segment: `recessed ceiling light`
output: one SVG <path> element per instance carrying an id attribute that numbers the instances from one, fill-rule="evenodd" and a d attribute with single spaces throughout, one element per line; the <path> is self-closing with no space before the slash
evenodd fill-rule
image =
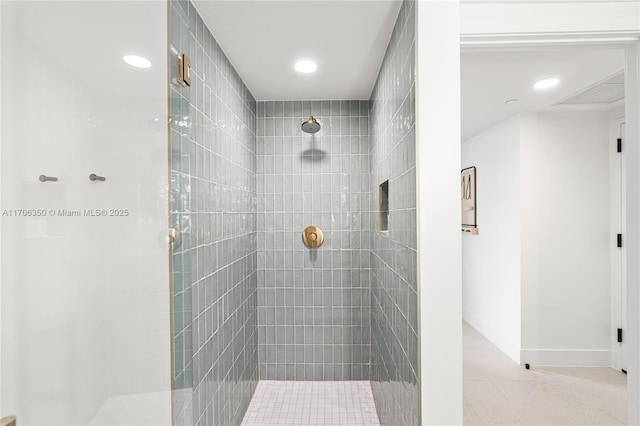
<path id="1" fill-rule="evenodd" d="M 301 73 L 310 73 L 315 71 L 318 65 L 314 62 L 309 60 L 301 60 L 297 62 L 296 61 L 295 68 L 296 70 Z"/>
<path id="2" fill-rule="evenodd" d="M 124 57 L 123 55 L 123 60 L 128 64 L 134 67 L 139 68 L 150 68 L 151 66 L 151 62 L 147 59 L 143 57 L 134 55 L 125 55 Z"/>
<path id="3" fill-rule="evenodd" d="M 546 78 L 535 83 L 534 88 L 538 90 L 542 90 L 550 88 L 555 86 L 559 83 L 559 79 L 557 78 Z"/>
<path id="4" fill-rule="evenodd" d="M 519 102 L 519 99 L 515 99 L 516 98 L 512 99 L 509 99 L 504 102 L 504 103 L 508 105 L 509 104 L 514 104 Z"/>

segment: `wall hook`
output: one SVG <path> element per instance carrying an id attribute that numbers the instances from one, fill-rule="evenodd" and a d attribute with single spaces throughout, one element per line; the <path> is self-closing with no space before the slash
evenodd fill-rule
<path id="1" fill-rule="evenodd" d="M 40 175 L 39 178 L 40 182 L 54 181 L 58 181 L 58 178 L 56 177 L 51 177 L 44 175 Z"/>

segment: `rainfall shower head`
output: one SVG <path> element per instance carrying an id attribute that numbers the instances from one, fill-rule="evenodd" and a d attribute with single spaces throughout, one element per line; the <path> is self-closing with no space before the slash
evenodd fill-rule
<path id="1" fill-rule="evenodd" d="M 320 130 L 320 125 L 318 121 L 312 116 L 310 116 L 308 120 L 302 123 L 301 127 L 303 131 L 310 134 L 314 134 Z"/>

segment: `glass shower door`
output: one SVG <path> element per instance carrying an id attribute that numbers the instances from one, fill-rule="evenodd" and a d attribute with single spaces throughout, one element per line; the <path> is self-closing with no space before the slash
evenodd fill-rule
<path id="1" fill-rule="evenodd" d="M 0 228 L 1 380 L 0 415 L 17 415 L 19 425 L 42 424 L 86 425 L 91 424 L 171 424 L 171 353 L 169 257 L 167 242 L 168 193 L 167 10 L 166 2 L 56 1 L 1 1 L 0 98 Z M 123 57 L 134 55 L 147 59 L 134 61 L 124 62 Z"/>
<path id="2" fill-rule="evenodd" d="M 192 281 L 192 265 L 195 267 L 195 258 L 192 263 L 191 190 L 192 168 L 194 169 L 191 138 L 195 128 L 192 123 L 190 99 L 190 87 L 181 81 L 180 68 L 185 60 L 188 61 L 191 54 L 190 37 L 188 26 L 187 2 L 171 0 L 169 4 L 169 49 L 168 53 L 170 62 L 169 106 L 170 124 L 170 198 L 169 209 L 172 232 L 179 237 L 179 244 L 174 245 L 171 252 L 173 305 L 172 310 L 173 332 L 173 413 L 175 426 L 190 426 L 194 424 L 193 413 L 193 380 Z"/>

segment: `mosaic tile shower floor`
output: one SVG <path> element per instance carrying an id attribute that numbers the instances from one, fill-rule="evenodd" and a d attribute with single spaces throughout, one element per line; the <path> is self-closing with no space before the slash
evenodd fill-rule
<path id="1" fill-rule="evenodd" d="M 377 414 L 369 381 L 260 381 L 243 420 L 242 426 L 319 425 L 344 426 L 371 426 L 380 425 Z"/>

